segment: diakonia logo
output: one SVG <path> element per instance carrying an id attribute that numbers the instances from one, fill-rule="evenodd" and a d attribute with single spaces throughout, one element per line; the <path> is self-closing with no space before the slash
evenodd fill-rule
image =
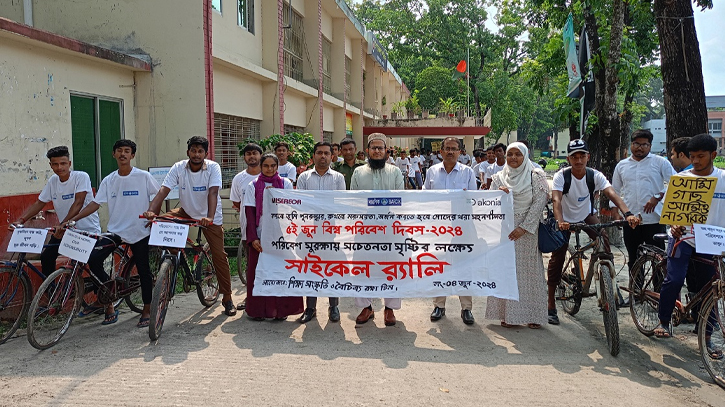
<path id="1" fill-rule="evenodd" d="M 389 198 L 368 198 L 368 206 L 402 206 L 402 198 L 398 197 L 391 197 Z"/>

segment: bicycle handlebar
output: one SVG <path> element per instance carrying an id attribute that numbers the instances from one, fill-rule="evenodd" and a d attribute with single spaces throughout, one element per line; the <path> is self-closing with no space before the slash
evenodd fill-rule
<path id="1" fill-rule="evenodd" d="M 173 223 L 184 224 L 188 225 L 192 227 L 199 227 L 203 228 L 203 225 L 199 224 L 197 220 L 188 218 L 183 218 L 168 216 L 158 215 L 153 218 L 153 221 L 157 221 Z M 139 215 L 139 219 L 148 219 L 143 215 Z"/>
<path id="2" fill-rule="evenodd" d="M 581 222 L 577 223 L 573 223 L 569 225 L 569 229 L 573 231 L 578 232 L 588 228 L 596 230 L 609 227 L 620 226 L 628 226 L 629 224 L 627 220 L 623 219 L 624 220 L 618 220 L 606 223 L 592 224 L 588 224 Z"/>

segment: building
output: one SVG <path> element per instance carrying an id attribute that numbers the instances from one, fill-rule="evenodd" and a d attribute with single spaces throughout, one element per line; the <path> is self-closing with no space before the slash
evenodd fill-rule
<path id="1" fill-rule="evenodd" d="M 653 135 L 653 140 L 651 148 L 651 153 L 658 154 L 667 153 L 666 119 L 662 118 L 663 119 L 652 119 L 643 123 L 642 124 L 642 129 L 649 130 Z"/>
<path id="2" fill-rule="evenodd" d="M 723 138 L 723 122 L 725 119 L 725 96 L 706 96 L 706 103 L 708 111 L 708 131 L 712 136 L 718 140 L 719 151 L 718 152 L 719 155 L 725 155 L 725 138 Z"/>

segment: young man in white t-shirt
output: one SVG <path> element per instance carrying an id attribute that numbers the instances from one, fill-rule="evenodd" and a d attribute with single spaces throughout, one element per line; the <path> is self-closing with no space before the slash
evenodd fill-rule
<path id="1" fill-rule="evenodd" d="M 412 149 L 410 152 L 410 156 L 411 170 L 415 178 L 417 189 L 421 189 L 423 184 L 422 173 L 422 163 L 423 161 L 417 149 Z"/>
<path id="2" fill-rule="evenodd" d="M 72 170 L 69 149 L 65 146 L 59 146 L 49 149 L 46 155 L 50 162 L 50 166 L 54 173 L 50 178 L 35 202 L 13 223 L 22 224 L 37 214 L 47 203 L 52 201 L 57 216 L 60 222 L 55 233 L 51 236 L 47 246 L 41 254 L 41 266 L 43 274 L 47 276 L 54 272 L 58 255 L 58 248 L 64 232 L 60 225 L 66 222 L 79 213 L 81 209 L 94 198 L 89 175 L 85 172 Z M 93 213 L 75 225 L 78 229 L 93 233 L 101 233 L 99 217 L 97 213 Z"/>
<path id="3" fill-rule="evenodd" d="M 236 308 L 232 300 L 231 279 L 227 255 L 224 249 L 224 236 L 221 198 L 218 193 L 222 185 L 221 169 L 218 163 L 207 159 L 209 142 L 205 136 L 193 136 L 187 142 L 187 155 L 190 159 L 180 161 L 173 165 L 166 177 L 159 192 L 149 206 L 148 210 L 144 215 L 150 220 L 160 212 L 161 204 L 168 194 L 174 187 L 179 186 L 179 207 L 168 212 L 167 215 L 194 219 L 203 226 L 202 231 L 211 249 L 213 263 L 219 284 L 219 289 L 223 296 L 222 302 L 226 316 L 236 316 Z"/>
<path id="4" fill-rule="evenodd" d="M 159 191 L 160 187 L 150 173 L 132 166 L 130 161 L 135 157 L 136 145 L 132 140 L 118 140 L 113 147 L 113 155 L 119 168 L 107 176 L 102 180 L 95 198 L 75 216 L 70 220 L 79 222 L 89 215 L 96 214 L 101 204 L 108 204 L 109 217 L 107 231 L 115 235 L 111 238 L 118 244 L 124 242 L 129 244 L 140 279 L 142 296 L 144 305 L 137 327 L 144 328 L 149 327 L 150 307 L 153 289 L 153 277 L 149 262 L 149 241 L 150 229 L 145 226 L 147 222 L 139 217 L 147 208 L 153 196 Z M 110 280 L 110 276 L 104 271 L 103 262 L 115 250 L 113 246 L 98 248 L 109 243 L 106 238 L 101 238 L 96 245 L 97 249 L 92 251 L 88 264 L 92 272 L 103 282 Z M 106 307 L 103 325 L 115 323 L 119 317 L 111 302 Z M 83 313 L 89 313 L 90 309 Z"/>
<path id="5" fill-rule="evenodd" d="M 589 154 L 587 146 L 584 141 L 577 139 L 569 143 L 567 160 L 572 167 L 561 170 L 554 175 L 552 196 L 553 210 L 558 226 L 564 233 L 566 244 L 552 253 L 547 272 L 549 323 L 555 325 L 559 323 L 555 302 L 555 290 L 561 280 L 562 271 L 567 252 L 570 233 L 568 231 L 570 223 L 583 222 L 587 224 L 596 224 L 600 221 L 593 206 L 586 180 L 587 165 Z M 621 197 L 617 195 L 614 189 L 602 173 L 593 169 L 589 169 L 593 171 L 594 193 L 601 191 L 622 212 L 632 228 L 638 225 L 639 219 L 631 213 Z M 604 248 L 611 260 L 611 252 L 607 234 L 602 230 L 602 235 Z M 563 194 L 566 171 L 571 171 L 571 183 L 567 194 Z M 597 237 L 596 232 L 587 230 L 586 233 L 593 239 Z"/>
<path id="6" fill-rule="evenodd" d="M 280 177 L 287 178 L 294 183 L 296 180 L 297 174 L 297 170 L 296 166 L 288 161 L 289 156 L 290 152 L 289 144 L 285 142 L 277 142 L 274 148 L 275 155 L 278 157 L 279 162 L 278 173 Z"/>
<path id="7" fill-rule="evenodd" d="M 396 158 L 395 164 L 400 170 L 404 178 L 407 179 L 412 188 L 416 189 L 415 181 L 414 180 L 414 176 L 412 173 L 410 160 L 407 156 L 407 152 L 403 150 L 400 153 L 400 157 Z"/>
<path id="8" fill-rule="evenodd" d="M 505 156 L 506 151 L 506 147 L 503 143 L 499 143 L 493 146 L 493 150 L 495 158 L 495 161 L 487 166 L 484 171 L 485 177 L 485 189 L 489 189 L 492 181 L 492 176 L 502 170 L 505 165 L 506 161 Z"/>

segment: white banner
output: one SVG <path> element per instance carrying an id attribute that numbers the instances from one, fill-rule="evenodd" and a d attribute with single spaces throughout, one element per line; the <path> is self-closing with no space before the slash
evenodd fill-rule
<path id="1" fill-rule="evenodd" d="M 366 297 L 432 297 L 446 295 L 490 296 L 518 300 L 514 243 L 507 238 L 513 227 L 513 205 L 511 196 L 500 191 L 307 191 L 274 189 L 265 189 L 261 239 L 262 247 L 253 288 L 254 295 L 279 296 Z"/>
<path id="2" fill-rule="evenodd" d="M 19 228 L 15 228 L 11 237 L 7 250 L 8 252 L 41 253 L 44 245 L 47 233 L 47 229 Z"/>
<path id="3" fill-rule="evenodd" d="M 77 233 L 70 230 L 66 230 L 61 241 L 58 252 L 62 255 L 83 263 L 87 263 L 89 256 L 95 245 L 97 240 L 94 238 Z"/>
<path id="4" fill-rule="evenodd" d="M 711 225 L 697 224 L 693 224 L 696 247 L 696 252 L 702 254 L 710 254 L 719 256 L 725 254 L 725 228 Z"/>
<path id="5" fill-rule="evenodd" d="M 186 240 L 188 235 L 189 229 L 188 225 L 164 222 L 153 222 L 152 225 L 150 234 L 149 245 L 154 246 L 158 246 L 178 248 L 184 248 L 186 244 Z"/>

